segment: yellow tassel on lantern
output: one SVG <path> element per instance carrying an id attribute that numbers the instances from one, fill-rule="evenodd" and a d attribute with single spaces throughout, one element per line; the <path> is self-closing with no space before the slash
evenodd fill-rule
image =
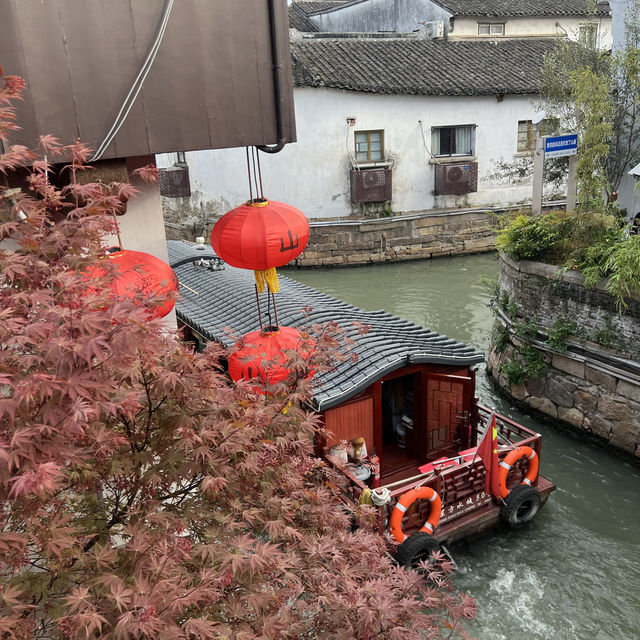
<path id="1" fill-rule="evenodd" d="M 259 270 L 254 270 L 254 274 L 258 291 L 260 293 L 264 292 L 266 286 L 271 293 L 275 293 L 279 292 L 279 285 L 277 273 L 275 268 L 271 268 L 263 271 Z"/>

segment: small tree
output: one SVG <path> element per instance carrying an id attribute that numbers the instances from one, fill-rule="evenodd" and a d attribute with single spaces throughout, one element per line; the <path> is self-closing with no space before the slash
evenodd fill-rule
<path id="1" fill-rule="evenodd" d="M 324 463 L 312 457 L 311 442 L 318 429 L 316 416 L 303 408 L 309 397 L 308 362 L 294 361 L 302 379 L 289 391 L 263 399 L 248 384 L 232 385 L 221 369 L 222 349 L 214 343 L 198 355 L 147 315 L 144 301 L 113 301 L 105 291 L 108 278 L 88 283 L 83 273 L 100 259 L 104 235 L 115 230 L 111 212 L 119 205 L 118 188 L 76 184 L 74 175 L 83 169 L 88 150 L 80 144 L 62 148 L 49 136 L 41 141 L 49 159 L 60 153 L 72 159 L 63 172 L 71 178 L 67 187 L 55 188 L 48 179 L 53 168 L 22 147 L 12 147 L 0 159 L 2 173 L 30 165 L 27 177 L 31 192 L 16 194 L 12 220 L 0 226 L 0 567 L 0 634 L 5 638 L 27 639 L 356 638 L 434 638 L 466 635 L 460 621 L 475 614 L 472 600 L 452 590 L 447 561 L 425 568 L 425 573 L 398 568 L 387 554 L 384 540 L 366 525 L 372 512 L 363 507 L 362 528 L 350 532 L 350 510 L 338 508 L 337 487 Z M 8 101 L 19 93 L 21 80 L 0 76 L 0 137 L 15 125 Z M 331 330 L 318 332 L 315 369 L 320 371 L 336 340 Z M 0 207 L 7 202 L 7 189 L 0 186 Z M 133 188 L 120 185 L 131 196 Z"/>
<path id="2" fill-rule="evenodd" d="M 612 53 L 598 48 L 597 39 L 588 37 L 576 43 L 560 38 L 554 51 L 545 57 L 542 73 L 540 101 L 549 118 L 558 123 L 558 132 L 577 131 L 579 136 L 578 157 L 579 206 L 584 210 L 605 212 L 626 171 L 640 161 L 640 0 L 632 0 L 628 5 L 625 24 L 626 36 L 624 44 Z M 530 178 L 533 168 L 532 157 L 518 157 L 511 161 L 498 163 L 490 178 L 521 181 Z M 559 187 L 566 177 L 567 161 L 563 158 L 545 161 L 545 181 Z"/>

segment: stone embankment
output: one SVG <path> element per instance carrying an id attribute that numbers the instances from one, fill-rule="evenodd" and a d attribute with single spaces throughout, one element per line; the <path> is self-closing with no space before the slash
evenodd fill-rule
<path id="1" fill-rule="evenodd" d="M 299 267 L 348 266 L 485 252 L 495 249 L 496 236 L 494 231 L 495 219 L 492 213 L 487 211 L 457 212 L 442 213 L 427 212 L 386 218 L 331 221 L 311 221 L 310 226 L 310 238 L 306 249 L 294 263 Z"/>
<path id="2" fill-rule="evenodd" d="M 344 219 L 332 221 L 310 220 L 310 237 L 305 252 L 291 266 L 303 267 L 348 266 L 485 252 L 495 249 L 495 213 L 490 210 L 424 212 L 379 218 Z M 182 215 L 166 205 L 164 209 L 166 239 L 182 239 L 194 241 L 197 236 L 208 238 L 216 219 L 207 219 L 192 213 Z"/>
<path id="3" fill-rule="evenodd" d="M 640 341 L 640 299 L 630 299 L 628 308 L 622 313 L 618 313 L 613 299 L 603 286 L 587 290 L 580 274 L 572 271 L 558 277 L 558 267 L 525 261 L 515 262 L 501 255 L 499 286 L 495 310 L 496 317 L 488 360 L 488 370 L 499 386 L 517 400 L 551 418 L 562 421 L 577 430 L 590 434 L 615 447 L 640 457 L 640 364 L 638 360 Z M 574 335 L 565 335 L 568 327 Z"/>

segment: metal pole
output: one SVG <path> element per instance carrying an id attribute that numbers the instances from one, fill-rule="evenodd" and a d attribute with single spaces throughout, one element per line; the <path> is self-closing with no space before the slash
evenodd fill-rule
<path id="1" fill-rule="evenodd" d="M 566 210 L 570 212 L 575 210 L 577 206 L 577 167 L 578 159 L 577 155 L 569 156 L 567 190 L 567 201 Z"/>
<path id="2" fill-rule="evenodd" d="M 547 136 L 540 136 L 540 127 L 536 124 L 536 149 L 534 153 L 534 163 L 533 182 L 532 203 L 531 210 L 534 215 L 541 213 L 542 207 L 543 179 L 544 157 L 544 141 Z"/>

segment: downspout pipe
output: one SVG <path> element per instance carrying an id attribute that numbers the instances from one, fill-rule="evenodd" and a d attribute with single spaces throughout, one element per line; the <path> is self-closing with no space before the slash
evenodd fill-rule
<path id="1" fill-rule="evenodd" d="M 275 108 L 278 143 L 272 146 L 266 145 L 257 146 L 258 150 L 263 152 L 272 154 L 280 152 L 283 149 L 287 142 L 284 135 L 284 122 L 282 88 L 282 64 L 278 48 L 277 38 L 276 15 L 276 2 L 279 0 L 269 0 L 269 12 L 270 34 L 272 64 L 274 88 Z"/>

